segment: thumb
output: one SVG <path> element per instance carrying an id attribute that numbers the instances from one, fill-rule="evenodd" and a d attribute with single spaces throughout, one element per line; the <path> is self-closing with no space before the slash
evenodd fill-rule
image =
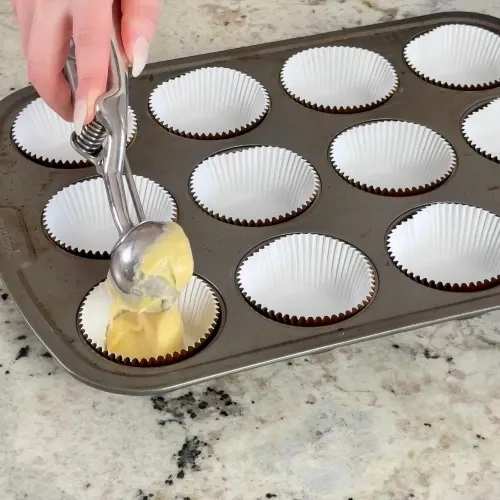
<path id="1" fill-rule="evenodd" d="M 121 0 L 122 15 L 121 22 L 121 33 L 124 49 L 128 59 L 132 65 L 132 75 L 137 78 L 143 70 L 148 60 L 149 47 L 155 33 L 159 12 L 159 0 Z"/>

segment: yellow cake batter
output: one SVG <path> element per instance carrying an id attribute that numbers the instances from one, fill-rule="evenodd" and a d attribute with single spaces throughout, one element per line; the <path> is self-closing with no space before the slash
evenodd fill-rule
<path id="1" fill-rule="evenodd" d="M 139 278 L 135 289 L 142 295 L 123 295 L 108 275 L 107 284 L 112 296 L 112 303 L 109 322 L 106 334 L 106 349 L 111 353 L 131 358 L 154 358 L 180 351 L 184 346 L 184 329 L 182 319 L 177 306 L 177 300 L 193 275 L 194 266 L 190 243 L 181 227 L 173 222 L 168 222 L 165 231 L 144 254 L 137 273 Z M 163 284 L 169 286 L 162 287 L 163 295 L 157 296 L 145 295 L 147 289 L 144 285 L 145 281 L 153 277 L 161 279 Z"/>

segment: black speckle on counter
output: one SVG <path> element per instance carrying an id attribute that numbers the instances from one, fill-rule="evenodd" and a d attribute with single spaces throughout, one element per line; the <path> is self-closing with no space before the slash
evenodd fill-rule
<path id="1" fill-rule="evenodd" d="M 195 394 L 191 391 L 176 398 L 167 398 L 160 396 L 151 397 L 151 401 L 154 409 L 167 415 L 170 418 L 164 418 L 165 423 L 174 422 L 184 425 L 187 419 L 201 419 L 205 416 L 210 415 L 217 411 L 221 415 L 226 416 L 230 416 L 240 415 L 241 413 L 238 403 L 233 400 L 229 394 L 222 390 L 218 390 L 208 387 L 203 393 Z M 161 425 L 165 425 L 159 421 L 157 422 Z M 224 410 L 220 409 L 224 406 Z"/>
<path id="2" fill-rule="evenodd" d="M 2 293 L 1 296 L 2 300 L 5 301 L 9 298 L 9 295 L 6 293 Z"/>
<path id="3" fill-rule="evenodd" d="M 165 479 L 165 484 L 169 486 L 172 486 L 173 484 L 172 476 L 168 476 L 170 477 L 166 480 Z"/>
<path id="4" fill-rule="evenodd" d="M 392 344 L 393 348 L 398 349 L 401 347 L 397 344 Z"/>
<path id="5" fill-rule="evenodd" d="M 204 447 L 208 444 L 199 440 L 197 436 L 195 436 L 190 439 L 186 439 L 182 447 L 177 454 L 177 464 L 179 471 L 177 477 L 180 478 L 184 477 L 186 469 L 199 470 L 197 461 L 201 454 Z"/>
<path id="6" fill-rule="evenodd" d="M 276 498 L 277 496 L 276 494 L 268 493 L 266 494 L 266 498 L 270 499 L 271 498 Z"/>
<path id="7" fill-rule="evenodd" d="M 425 358 L 428 359 L 439 359 L 440 357 L 438 354 L 434 353 L 431 354 L 429 350 L 430 349 L 425 349 L 424 354 Z"/>
<path id="8" fill-rule="evenodd" d="M 52 355 L 48 352 L 44 352 L 42 355 L 42 357 L 48 358 L 52 358 Z"/>
<path id="9" fill-rule="evenodd" d="M 16 340 L 24 340 L 28 337 L 25 335 L 21 335 L 17 337 Z"/>
<path id="10" fill-rule="evenodd" d="M 30 351 L 30 347 L 27 345 L 21 348 L 20 348 L 16 357 L 15 360 L 16 361 L 22 358 L 27 357 Z"/>
<path id="11" fill-rule="evenodd" d="M 289 365 L 287 366 L 293 366 L 293 363 L 291 362 L 286 363 Z"/>
<path id="12" fill-rule="evenodd" d="M 424 426 L 431 427 L 433 426 L 429 423 L 424 423 Z"/>
<path id="13" fill-rule="evenodd" d="M 161 426 L 165 426 L 167 421 L 165 420 L 157 420 L 157 424 Z"/>
<path id="14" fill-rule="evenodd" d="M 486 440 L 486 438 L 479 434 L 476 434 L 476 437 L 481 440 Z"/>
<path id="15" fill-rule="evenodd" d="M 7 370 L 5 372 L 6 375 L 10 374 L 10 372 L 11 371 Z"/>
<path id="16" fill-rule="evenodd" d="M 85 485 L 85 489 L 89 489 L 91 485 L 91 483 L 86 483 Z"/>
<path id="17" fill-rule="evenodd" d="M 451 357 L 447 357 L 446 361 L 449 363 L 452 363 L 453 361 L 453 357 L 449 356 Z"/>

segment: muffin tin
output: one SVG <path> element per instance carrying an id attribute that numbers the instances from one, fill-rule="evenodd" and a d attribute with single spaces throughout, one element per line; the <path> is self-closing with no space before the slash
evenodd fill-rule
<path id="1" fill-rule="evenodd" d="M 31 87 L 18 91 L 0 102 L 0 235 L 0 271 L 6 285 L 28 323 L 53 356 L 80 381 L 102 390 L 127 394 L 155 394 L 244 369 L 452 319 L 471 317 L 500 307 L 500 270 L 497 276 L 467 275 L 467 281 L 429 278 L 423 252 L 429 248 L 429 259 L 446 247 L 440 240 L 440 231 L 416 252 L 423 277 L 406 268 L 410 253 L 400 252 L 402 242 L 391 231 L 403 228 L 417 240 L 409 225 L 430 207 L 441 206 L 455 222 L 457 214 L 478 206 L 473 215 L 492 233 L 486 257 L 478 255 L 478 270 L 498 271 L 500 195 L 500 169 L 495 152 L 461 133 L 465 118 L 500 96 L 496 75 L 483 85 L 459 75 L 465 87 L 422 75 L 405 60 L 405 49 L 412 40 L 443 25 L 473 26 L 500 34 L 500 20 L 470 12 L 435 15 L 149 65 L 142 77 L 131 81 L 130 104 L 137 118 L 137 132 L 127 154 L 135 175 L 151 180 L 169 203 L 162 217 L 178 220 L 192 242 L 196 274 L 209 285 L 217 299 L 218 321 L 203 347 L 161 366 L 133 366 L 107 358 L 85 340 L 78 325 L 85 296 L 105 278 L 109 265 L 106 242 L 94 252 L 64 244 L 47 230 L 47 210 L 55 196 L 68 199 L 68 186 L 87 185 L 96 172 L 79 162 L 51 162 L 45 155 L 42 162 L 17 145 L 12 129 L 17 116 L 37 97 Z M 210 73 L 206 68 L 226 68 L 248 76 L 254 86 L 252 113 L 244 115 L 250 123 L 233 114 L 230 128 L 208 120 L 208 128 L 200 127 L 202 117 L 184 117 L 175 106 L 155 107 L 154 92 L 163 81 L 178 82 L 189 72 Z M 341 91 L 335 98 L 319 93 L 312 99 L 301 94 L 305 82 L 287 79 L 285 68 L 291 57 L 308 49 L 341 46 L 365 49 L 361 54 L 384 75 L 380 89 L 353 104 Z M 415 124 L 401 134 L 422 137 L 438 152 L 434 158 L 426 146 L 411 160 L 432 157 L 406 187 L 394 165 L 385 160 L 389 184 L 354 175 L 368 156 L 357 154 L 360 148 L 335 149 L 335 139 L 352 130 L 356 141 L 367 131 L 380 134 L 371 144 L 375 155 L 394 123 Z M 261 184 L 272 188 L 261 197 L 253 182 L 216 182 L 214 172 L 231 155 L 237 158 L 244 175 L 254 180 L 256 172 L 247 166 L 254 151 L 261 165 L 274 165 L 277 157 L 289 160 L 283 178 Z M 282 180 L 300 172 L 301 192 L 281 200 Z M 224 190 L 249 188 L 234 207 L 223 197 Z M 471 256 L 450 252 L 459 266 Z M 366 52 L 380 55 L 389 65 L 381 64 Z M 381 123 L 380 130 L 364 130 L 360 128 Z M 449 238 L 453 247 L 464 240 Z M 270 210 L 261 206 L 276 200 Z M 329 308 L 332 296 L 337 307 Z"/>

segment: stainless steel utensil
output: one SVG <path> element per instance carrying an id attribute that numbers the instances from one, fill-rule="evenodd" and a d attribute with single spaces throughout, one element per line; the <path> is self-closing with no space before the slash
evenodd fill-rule
<path id="1" fill-rule="evenodd" d="M 111 253 L 110 273 L 118 288 L 125 294 L 147 295 L 153 297 L 170 296 L 174 291 L 170 290 L 171 286 L 159 277 L 147 278 L 139 274 L 139 267 L 144 253 L 165 230 L 165 223 L 145 220 L 144 212 L 126 155 L 127 122 L 128 112 L 128 77 L 124 62 L 123 49 L 115 31 L 112 38 L 110 62 L 107 90 L 96 103 L 96 118 L 91 123 L 84 126 L 81 134 L 72 133 L 71 142 L 75 150 L 96 166 L 97 171 L 103 178 L 112 216 L 120 236 Z M 77 85 L 77 71 L 74 44 L 72 44 L 65 69 L 65 73 L 74 95 Z M 133 213 L 130 213 L 126 195 L 127 186 L 131 194 Z"/>

